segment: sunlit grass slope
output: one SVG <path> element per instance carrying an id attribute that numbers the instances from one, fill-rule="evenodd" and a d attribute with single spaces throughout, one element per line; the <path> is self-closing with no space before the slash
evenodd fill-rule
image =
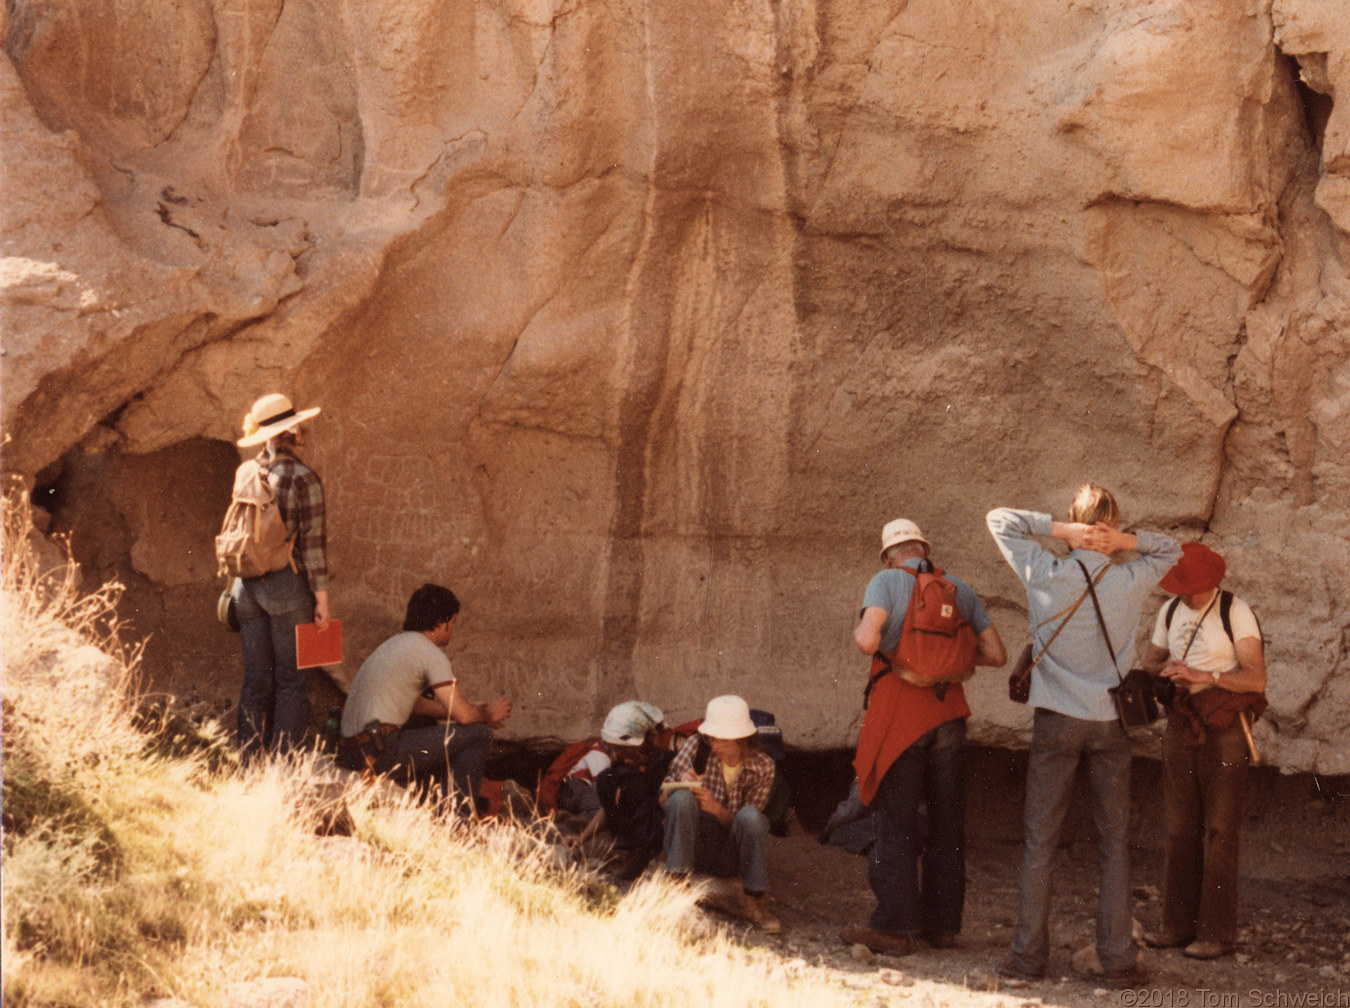
<path id="1" fill-rule="evenodd" d="M 330 1008 L 382 1006 L 776 1006 L 849 1004 L 857 998 L 806 971 L 784 970 L 771 954 L 738 946 L 693 909 L 690 893 L 650 881 L 623 895 L 579 869 L 558 869 L 550 847 L 523 829 L 506 826 L 457 827 L 382 792 L 356 785 L 345 795 L 356 826 L 352 837 L 319 837 L 312 830 L 312 786 L 324 771 L 313 758 L 241 772 L 218 737 L 138 710 L 132 682 L 140 654 L 117 643 L 116 586 L 82 596 L 67 568 L 45 577 L 29 544 L 23 498 L 10 494 L 5 504 L 3 597 L 4 695 L 4 1005 L 142 1005 L 154 997 L 173 997 L 201 1007 L 236 1004 L 229 985 L 270 977 L 296 977 L 308 984 L 311 1004 Z"/>

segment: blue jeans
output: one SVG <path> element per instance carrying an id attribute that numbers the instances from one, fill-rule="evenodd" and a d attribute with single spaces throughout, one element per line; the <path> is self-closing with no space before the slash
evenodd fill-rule
<path id="1" fill-rule="evenodd" d="M 715 816 L 700 809 L 696 798 L 687 790 L 677 790 L 668 797 L 665 806 L 666 872 L 684 874 L 696 870 L 723 877 L 740 876 L 746 893 L 759 894 L 767 891 L 769 884 L 767 850 L 770 833 L 767 815 L 750 806 L 741 807 L 734 815 L 730 830 L 723 826 Z"/>
<path id="2" fill-rule="evenodd" d="M 479 790 L 493 735 L 492 729 L 482 723 L 460 724 L 451 723 L 401 730 L 388 736 L 382 748 L 369 749 L 373 759 L 372 771 L 379 774 L 390 774 L 403 783 L 414 786 L 423 797 L 431 797 L 434 787 L 455 798 L 455 803 L 462 809 L 469 809 Z M 366 751 L 360 748 L 340 749 L 338 763 L 347 769 L 360 770 L 364 768 Z"/>
<path id="3" fill-rule="evenodd" d="M 964 841 L 965 797 L 963 774 L 965 719 L 959 718 L 940 725 L 921 736 L 900 755 L 883 776 L 873 803 L 876 840 L 869 862 L 868 881 L 878 902 L 868 924 L 875 930 L 897 935 L 921 931 L 931 934 L 955 934 L 961 930 L 965 881 Z M 921 837 L 917 804 L 922 794 L 927 814 L 927 842 Z"/>
<path id="4" fill-rule="evenodd" d="M 233 594 L 240 625 L 244 678 L 238 709 L 238 742 L 243 758 L 252 758 L 267 752 L 283 754 L 303 744 L 311 721 L 307 673 L 296 669 L 295 627 L 313 620 L 314 600 L 305 575 L 286 569 L 251 578 L 237 580 Z"/>
<path id="5" fill-rule="evenodd" d="M 1037 707 L 1027 774 L 1024 820 L 1024 850 L 1019 881 L 1018 921 L 1012 944 L 1012 960 L 1019 970 L 1042 974 L 1048 965 L 1052 862 L 1080 763 L 1086 768 L 1099 856 L 1099 896 L 1095 945 L 1102 970 L 1109 972 L 1133 968 L 1138 955 L 1132 941 L 1128 837 L 1131 748 L 1129 738 L 1117 721 L 1087 721 Z"/>

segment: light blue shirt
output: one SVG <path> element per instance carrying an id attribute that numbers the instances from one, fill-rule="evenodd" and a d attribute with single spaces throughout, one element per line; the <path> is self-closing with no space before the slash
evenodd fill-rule
<path id="1" fill-rule="evenodd" d="M 1002 554 L 1026 588 L 1034 654 L 1039 655 L 1064 618 L 1044 622 L 1072 605 L 1089 586 L 1077 561 L 1081 561 L 1092 578 L 1108 567 L 1095 589 L 1115 653 L 1108 652 L 1090 595 L 1084 599 L 1033 671 L 1029 704 L 1085 720 L 1110 721 L 1117 717 L 1109 691 L 1133 664 L 1135 637 L 1143 603 L 1160 580 L 1182 555 L 1179 543 L 1164 534 L 1142 531 L 1136 533 L 1138 558 L 1118 565 L 1096 551 L 1074 550 L 1064 559 L 1044 548 L 1031 537 L 1050 537 L 1052 520 L 1049 515 L 1000 507 L 988 513 L 986 523 Z"/>
<path id="2" fill-rule="evenodd" d="M 916 580 L 914 576 L 891 567 L 876 573 L 865 591 L 863 608 L 876 607 L 887 611 L 887 617 L 882 629 L 879 650 L 882 654 L 892 655 L 898 647 L 905 616 Z M 956 588 L 957 609 L 971 625 L 977 636 L 990 626 L 992 622 L 975 592 L 952 574 L 943 574 Z M 902 566 L 916 571 L 922 559 L 915 557 L 905 560 Z"/>

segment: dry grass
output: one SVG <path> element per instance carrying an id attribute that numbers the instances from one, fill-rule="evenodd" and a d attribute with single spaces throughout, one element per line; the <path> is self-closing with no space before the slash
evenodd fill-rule
<path id="1" fill-rule="evenodd" d="M 560 867 L 551 846 L 521 827 L 450 824 L 409 803 L 354 784 L 345 796 L 357 827 L 354 837 L 319 837 L 309 827 L 311 786 L 328 772 L 315 756 L 240 772 L 217 734 L 165 746 L 171 721 L 137 718 L 133 681 L 139 652 L 116 641 L 116 585 L 82 596 L 69 566 L 44 574 L 29 543 L 24 500 L 10 493 L 4 511 L 4 1001 L 6 1005 L 141 1005 L 153 997 L 173 996 L 203 1008 L 238 1003 L 231 984 L 269 977 L 299 977 L 310 989 L 310 1003 L 339 1008 L 442 1006 L 794 1006 L 856 1003 L 856 996 L 808 973 L 788 975 L 770 955 L 738 946 L 694 909 L 692 894 L 652 880 L 622 894 L 577 868 Z"/>

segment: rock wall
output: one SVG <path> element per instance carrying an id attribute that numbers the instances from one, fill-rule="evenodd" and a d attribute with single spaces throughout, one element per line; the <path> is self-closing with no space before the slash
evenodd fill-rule
<path id="1" fill-rule="evenodd" d="M 815 748 L 852 743 L 865 668 L 848 639 L 884 521 L 905 514 L 935 539 L 938 560 L 980 589 L 1012 651 L 1027 638 L 1024 599 L 982 527 L 985 510 L 1001 503 L 1063 512 L 1076 485 L 1091 478 L 1115 488 L 1131 521 L 1211 543 L 1229 558 L 1229 585 L 1256 604 L 1270 638 L 1271 712 L 1257 734 L 1269 758 L 1285 769 L 1350 773 L 1350 205 L 1350 13 L 1344 0 L 775 0 L 287 0 L 13 0 L 2 15 L 4 468 L 27 481 L 93 575 L 125 578 L 130 619 L 151 638 L 150 685 L 227 706 L 239 684 L 235 641 L 213 625 L 212 537 L 227 498 L 239 421 L 255 396 L 276 389 L 324 409 L 310 440 L 330 498 L 334 612 L 346 622 L 349 656 L 339 681 L 398 623 L 408 591 L 427 579 L 450 584 L 466 603 L 453 658 L 471 696 L 503 690 L 518 700 L 513 734 L 583 735 L 615 700 L 640 694 L 681 720 L 727 690 L 776 711 L 790 741 Z M 988 671 L 971 686 L 975 739 L 1017 745 L 1030 723 Z"/>

